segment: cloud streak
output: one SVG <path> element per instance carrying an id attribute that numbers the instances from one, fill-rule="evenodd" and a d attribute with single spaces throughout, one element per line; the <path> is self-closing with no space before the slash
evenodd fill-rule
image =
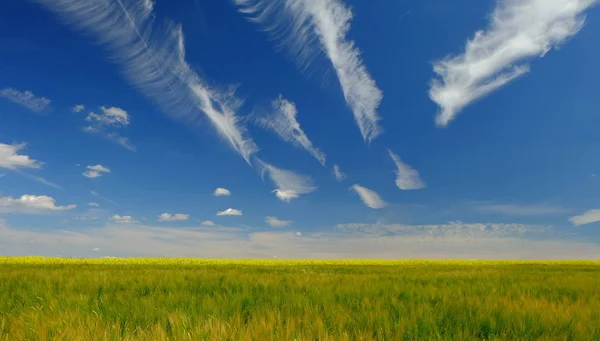
<path id="1" fill-rule="evenodd" d="M 356 184 L 351 187 L 352 191 L 353 190 L 357 193 L 365 205 L 371 208 L 376 209 L 380 209 L 386 207 L 387 203 L 374 191 Z"/>
<path id="2" fill-rule="evenodd" d="M 557 48 L 567 40 L 579 32 L 585 21 L 584 13 L 588 8 L 597 3 L 597 0 L 498 0 L 497 6 L 491 15 L 491 22 L 485 30 L 477 31 L 473 39 L 469 40 L 462 54 L 448 57 L 434 63 L 434 71 L 438 77 L 432 80 L 429 95 L 432 100 L 439 105 L 440 109 L 435 122 L 441 126 L 447 126 L 465 107 L 507 84 L 530 70 L 529 62 L 536 57 L 542 57 L 553 48 Z"/>
<path id="3" fill-rule="evenodd" d="M 267 117 L 260 117 L 256 119 L 259 125 L 265 128 L 273 131 L 283 140 L 290 143 L 295 146 L 304 149 L 308 152 L 324 166 L 326 161 L 326 155 L 314 146 L 301 127 L 297 119 L 298 112 L 294 103 L 287 100 L 280 95 L 279 98 L 272 103 L 272 111 Z"/>
<path id="4" fill-rule="evenodd" d="M 242 103 L 234 97 L 233 90 L 221 91 L 211 87 L 186 62 L 184 37 L 182 27 L 166 20 L 161 24 L 157 24 L 153 10 L 154 4 L 152 0 L 138 1 L 130 0 L 108 1 L 82 0 L 31 0 L 43 5 L 50 10 L 58 14 L 75 28 L 86 32 L 95 37 L 97 42 L 108 50 L 112 60 L 120 66 L 129 82 L 160 107 L 172 118 L 188 123 L 195 121 L 201 113 L 205 115 L 222 138 L 249 163 L 251 155 L 259 149 L 247 135 L 247 132 L 236 115 L 236 111 Z"/>
<path id="5" fill-rule="evenodd" d="M 52 101 L 44 97 L 39 97 L 35 96 L 32 92 L 28 90 L 24 91 L 20 91 L 13 88 L 6 88 L 0 91 L 0 96 L 12 102 L 22 106 L 36 113 L 42 113 L 50 104 Z"/>
<path id="6" fill-rule="evenodd" d="M 395 154 L 390 150 L 388 150 L 391 157 L 395 163 L 397 167 L 396 175 L 397 173 L 396 183 L 397 187 L 402 190 L 417 190 L 425 188 L 426 186 L 425 182 L 421 178 L 418 171 L 414 169 L 409 165 L 401 160 L 400 157 Z"/>
<path id="7" fill-rule="evenodd" d="M 353 13 L 341 0 L 233 0 L 238 7 L 239 12 L 247 16 L 250 21 L 260 24 L 285 46 L 303 67 L 307 67 L 322 50 L 335 70 L 347 103 L 353 112 L 355 120 L 365 141 L 371 141 L 383 131 L 378 124 L 379 118 L 377 110 L 383 97 L 382 91 L 378 87 L 365 66 L 355 43 L 347 38 Z"/>

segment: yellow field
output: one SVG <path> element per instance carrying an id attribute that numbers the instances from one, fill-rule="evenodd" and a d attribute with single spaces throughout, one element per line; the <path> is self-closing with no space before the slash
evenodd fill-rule
<path id="1" fill-rule="evenodd" d="M 79 259 L 28 257 L 0 257 L 0 340 L 331 340 L 600 340 L 600 261 L 434 261 L 424 260 L 376 261 L 366 260 L 326 261 L 165 259 L 148 258 L 130 259 Z"/>

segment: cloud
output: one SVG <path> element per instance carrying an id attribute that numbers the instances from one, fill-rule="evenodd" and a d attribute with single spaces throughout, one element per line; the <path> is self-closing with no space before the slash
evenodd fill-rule
<path id="1" fill-rule="evenodd" d="M 0 143 L 0 168 L 4 168 L 13 170 L 19 168 L 41 168 L 41 162 L 35 160 L 26 155 L 22 155 L 17 153 L 26 147 L 26 144 L 13 144 L 11 145 Z"/>
<path id="2" fill-rule="evenodd" d="M 100 250 L 99 248 L 93 248 L 92 251 L 97 252 L 101 251 Z"/>
<path id="3" fill-rule="evenodd" d="M 449 56 L 442 60 L 434 63 L 434 71 L 439 78 L 432 79 L 429 97 L 441 107 L 436 120 L 438 125 L 445 126 L 456 117 L 458 113 L 473 102 L 487 95 L 529 71 L 529 62 L 536 57 L 542 57 L 553 48 L 557 48 L 581 29 L 585 20 L 584 11 L 597 2 L 596 0 L 498 0 L 497 6 L 491 15 L 491 22 L 486 30 L 477 31 L 473 39 L 467 42 L 464 53 L 457 56 Z"/>
<path id="4" fill-rule="evenodd" d="M 54 198 L 47 196 L 23 195 L 19 198 L 5 197 L 0 197 L 0 212 L 13 213 L 39 213 L 55 211 L 64 211 L 76 208 L 75 204 L 64 206 L 56 206 Z"/>
<path id="5" fill-rule="evenodd" d="M 326 156 L 318 148 L 314 147 L 297 120 L 297 110 L 295 104 L 287 100 L 280 95 L 279 98 L 272 103 L 272 113 L 265 117 L 260 117 L 255 120 L 264 128 L 272 130 L 283 140 L 290 143 L 295 146 L 303 148 L 307 151 L 324 166 L 326 161 Z"/>
<path id="6" fill-rule="evenodd" d="M 95 191 L 90 191 L 90 194 L 102 199 L 116 206 L 119 206 L 119 204 L 112 200 L 106 197 Z"/>
<path id="7" fill-rule="evenodd" d="M 168 213 L 164 213 L 158 216 L 158 220 L 162 222 L 167 221 L 185 221 L 189 219 L 189 215 L 187 214 L 183 214 L 179 213 L 173 214 Z"/>
<path id="8" fill-rule="evenodd" d="M 75 105 L 72 109 L 73 112 L 78 113 L 84 110 L 85 110 L 85 106 L 80 104 L 81 105 Z"/>
<path id="9" fill-rule="evenodd" d="M 215 196 L 230 196 L 231 194 L 231 193 L 228 189 L 224 188 L 216 188 L 213 194 Z"/>
<path id="10" fill-rule="evenodd" d="M 100 227 L 90 227 L 66 230 L 62 227 L 57 229 L 32 230 L 24 228 L 13 228 L 0 221 L 0 247 L 5 255 L 35 255 L 73 257 L 97 257 L 92 248 L 99 248 L 103 253 L 121 257 L 193 257 L 198 258 L 269 259 L 276 255 L 280 259 L 509 259 L 540 259 L 545 260 L 600 259 L 600 247 L 597 243 L 566 240 L 562 237 L 558 239 L 538 231 L 540 227 L 515 224 L 467 224 L 457 222 L 439 225 L 422 225 L 429 227 L 423 228 L 418 225 L 406 225 L 398 232 L 389 224 L 382 233 L 368 224 L 351 224 L 339 225 L 331 231 L 317 234 L 282 231 L 255 231 L 237 228 L 189 227 L 174 228 L 145 226 L 140 224 L 110 224 Z"/>
<path id="11" fill-rule="evenodd" d="M 593 209 L 587 211 L 581 215 L 577 216 L 570 217 L 569 220 L 574 226 L 579 226 L 593 223 L 600 222 L 600 209 Z"/>
<path id="12" fill-rule="evenodd" d="M 396 172 L 397 175 L 396 182 L 397 187 L 402 190 L 416 190 L 425 188 L 427 186 L 424 182 L 420 177 L 418 171 L 414 169 L 409 165 L 405 163 L 395 154 L 391 150 L 387 150 L 398 168 Z"/>
<path id="13" fill-rule="evenodd" d="M 139 223 L 130 216 L 126 216 L 114 215 L 109 219 L 117 223 L 122 224 Z"/>
<path id="14" fill-rule="evenodd" d="M 268 217 L 265 217 L 265 223 L 273 227 L 281 227 L 290 226 L 293 222 L 289 220 L 281 220 L 275 217 L 270 216 L 266 216 Z"/>
<path id="15" fill-rule="evenodd" d="M 207 220 L 205 221 L 204 222 L 203 220 L 202 225 L 207 226 L 215 226 L 215 223 L 213 221 Z"/>
<path id="16" fill-rule="evenodd" d="M 216 216 L 242 216 L 243 214 L 241 210 L 234 209 L 230 208 L 226 209 L 227 210 L 217 212 Z"/>
<path id="17" fill-rule="evenodd" d="M 381 198 L 376 192 L 369 189 L 356 184 L 351 187 L 359 196 L 365 205 L 371 208 L 376 209 L 380 209 L 386 207 L 387 203 L 381 199 Z"/>
<path id="18" fill-rule="evenodd" d="M 80 0 L 75 2 L 71 0 L 37 0 L 42 4 L 65 19 L 74 28 L 88 33 L 107 49 L 113 62 L 119 65 L 128 81 L 171 117 L 188 125 L 197 121 L 199 113 L 204 113 L 220 136 L 249 163 L 251 155 L 259 150 L 254 142 L 248 137 L 246 128 L 242 126 L 236 112 L 242 102 L 234 97 L 234 89 L 219 90 L 208 85 L 190 66 L 186 60 L 183 31 L 181 27 L 168 20 L 158 20 L 153 10 L 154 1 L 140 1 L 130 0 L 112 1 Z"/>
<path id="19" fill-rule="evenodd" d="M 377 110 L 383 97 L 382 91 L 378 88 L 362 61 L 361 54 L 354 41 L 348 40 L 347 36 L 353 14 L 349 8 L 340 0 L 324 0 L 320 1 L 306 0 L 233 0 L 237 5 L 239 11 L 248 17 L 250 21 L 261 24 L 277 38 L 282 38 L 284 44 L 297 59 L 301 65 L 308 66 L 318 53 L 323 52 L 332 64 L 335 70 L 347 103 L 354 113 L 355 121 L 359 127 L 364 140 L 370 141 L 381 133 L 381 129 L 378 125 L 379 118 Z"/>
<path id="20" fill-rule="evenodd" d="M 300 195 L 310 193 L 318 189 L 312 183 L 312 179 L 308 176 L 297 174 L 291 171 L 280 169 L 261 160 L 257 159 L 258 162 L 261 168 L 261 173 L 264 179 L 264 174 L 267 173 L 271 180 L 277 187 L 276 189 L 272 191 L 280 200 L 288 202 L 299 197 Z"/>
<path id="21" fill-rule="evenodd" d="M 340 166 L 336 164 L 334 164 L 333 167 L 333 172 L 334 176 L 337 181 L 343 181 L 345 178 L 346 180 L 346 175 L 342 172 Z"/>
<path id="22" fill-rule="evenodd" d="M 27 90 L 23 92 L 12 88 L 6 88 L 0 91 L 0 96 L 6 99 L 24 107 L 36 113 L 40 113 L 46 109 L 50 104 L 52 101 L 44 97 L 36 97 L 31 91 Z"/>
<path id="23" fill-rule="evenodd" d="M 482 212 L 516 216 L 540 216 L 567 214 L 569 210 L 560 206 L 544 205 L 525 205 L 503 204 L 492 204 L 489 203 L 485 204 L 478 204 L 474 206 L 475 209 Z"/>
<path id="24" fill-rule="evenodd" d="M 137 148 L 133 145 L 128 137 L 124 137 L 114 132 L 110 132 L 112 133 L 105 133 L 104 138 L 110 141 L 115 143 L 120 146 L 130 151 L 135 152 L 137 151 Z"/>
<path id="25" fill-rule="evenodd" d="M 102 125 L 115 126 L 124 126 L 129 125 L 130 121 L 130 117 L 126 111 L 120 108 L 114 107 L 107 108 L 103 106 L 99 109 L 101 109 L 101 114 L 97 114 L 93 112 L 89 113 L 86 119 L 87 121 L 96 122 Z"/>
<path id="26" fill-rule="evenodd" d="M 96 165 L 94 166 L 87 166 L 88 171 L 84 172 L 83 175 L 88 178 L 95 178 L 100 177 L 106 173 L 111 173 L 110 169 L 107 168 L 101 165 Z"/>

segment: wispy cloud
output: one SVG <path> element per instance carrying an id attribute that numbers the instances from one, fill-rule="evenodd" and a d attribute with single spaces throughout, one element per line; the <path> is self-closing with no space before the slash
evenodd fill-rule
<path id="1" fill-rule="evenodd" d="M 395 154 L 391 150 L 387 150 L 395 163 L 397 167 L 396 175 L 397 173 L 396 183 L 397 187 L 402 190 L 415 190 L 422 189 L 426 187 L 426 185 L 420 176 L 418 171 L 412 168 L 411 166 L 404 162 Z"/>
<path id="2" fill-rule="evenodd" d="M 293 222 L 294 221 L 288 220 L 282 220 L 276 217 L 271 216 L 267 216 L 266 218 L 265 216 L 265 223 L 271 226 L 272 227 L 283 227 L 290 226 Z"/>
<path id="3" fill-rule="evenodd" d="M 210 121 L 221 137 L 249 163 L 251 154 L 255 153 L 258 149 L 247 133 L 236 114 L 241 102 L 234 97 L 233 90 L 221 91 L 210 87 L 188 64 L 185 57 L 185 46 L 182 28 L 167 20 L 161 25 L 155 25 L 158 20 L 153 12 L 154 1 L 150 0 L 141 1 L 129 0 L 110 1 L 82 0 L 35 0 L 61 16 L 75 27 L 93 35 L 99 43 L 106 47 L 114 61 L 120 66 L 129 81 L 173 118 L 188 123 L 195 121 L 199 113 L 203 113 Z"/>
<path id="4" fill-rule="evenodd" d="M 85 110 L 85 106 L 80 104 L 78 105 L 73 106 L 72 111 L 76 113 L 77 113 L 81 112 Z"/>
<path id="5" fill-rule="evenodd" d="M 0 143 L 0 168 L 4 168 L 13 170 L 19 168 L 40 168 L 42 163 L 33 159 L 26 155 L 19 154 L 19 152 L 25 148 L 26 144 L 23 143 L 19 144 L 12 144 L 12 145 Z"/>
<path id="6" fill-rule="evenodd" d="M 594 223 L 600 222 L 600 209 L 593 209 L 587 211 L 581 215 L 570 217 L 570 222 L 575 226 L 579 226 Z"/>
<path id="7" fill-rule="evenodd" d="M 138 223 L 138 221 L 137 221 L 130 216 L 113 215 L 110 219 L 110 220 L 120 224 L 131 224 Z"/>
<path id="8" fill-rule="evenodd" d="M 365 66 L 355 43 L 347 38 L 353 13 L 341 0 L 232 0 L 237 4 L 239 11 L 248 17 L 250 21 L 261 24 L 271 33 L 282 42 L 297 59 L 301 66 L 308 66 L 318 53 L 323 51 L 332 64 L 335 70 L 347 103 L 354 113 L 355 120 L 359 127 L 364 139 L 370 141 L 379 135 L 382 131 L 378 124 L 379 117 L 377 111 L 383 96 L 382 92 L 377 86 Z"/>
<path id="9" fill-rule="evenodd" d="M 230 196 L 231 194 L 231 193 L 228 189 L 224 188 L 216 188 L 213 194 L 215 196 Z"/>
<path id="10" fill-rule="evenodd" d="M 240 210 L 230 208 L 226 209 L 227 210 L 217 212 L 216 216 L 242 216 L 243 214 L 244 213 Z"/>
<path id="11" fill-rule="evenodd" d="M 207 221 L 203 221 L 202 224 L 202 225 L 207 226 L 215 226 L 216 224 L 214 222 L 210 220 L 205 220 Z"/>
<path id="12" fill-rule="evenodd" d="M 483 203 L 474 205 L 475 209 L 482 212 L 516 216 L 540 216 L 567 214 L 570 211 L 564 207 L 552 205 L 526 205 L 504 204 Z"/>
<path id="13" fill-rule="evenodd" d="M 486 30 L 477 31 L 473 39 L 467 42 L 464 53 L 457 56 L 450 56 L 434 64 L 434 72 L 440 77 L 432 80 L 431 88 L 429 92 L 430 98 L 440 106 L 440 111 L 436 119 L 437 125 L 446 126 L 466 106 L 503 86 L 518 77 L 528 72 L 530 60 L 536 57 L 542 57 L 550 50 L 559 46 L 582 29 L 585 18 L 583 12 L 598 1 L 596 0 L 498 0 L 497 6 L 491 15 L 491 22 Z"/>
<path id="14" fill-rule="evenodd" d="M 112 200 L 106 197 L 95 191 L 90 191 L 90 194 L 106 201 L 116 206 L 120 206 L 119 204 Z"/>
<path id="15" fill-rule="evenodd" d="M 297 120 L 297 109 L 294 103 L 287 100 L 280 95 L 279 98 L 272 103 L 272 112 L 268 115 L 264 117 L 259 117 L 255 120 L 263 127 L 272 130 L 283 140 L 290 143 L 295 146 L 303 148 L 307 151 L 324 166 L 326 161 L 326 156 L 318 148 L 314 147 L 312 143 L 309 139 Z"/>
<path id="16" fill-rule="evenodd" d="M 5 197 L 0 197 L 0 212 L 16 213 L 40 213 L 56 211 L 64 211 L 74 209 L 77 205 L 56 206 L 54 198 L 47 196 L 27 195 L 23 195 L 19 198 Z"/>
<path id="17" fill-rule="evenodd" d="M 6 88 L 0 91 L 0 96 L 6 99 L 24 107 L 36 113 L 41 113 L 49 106 L 51 102 L 48 98 L 35 96 L 32 92 L 28 90 L 24 91 L 20 91 L 13 88 Z"/>
<path id="18" fill-rule="evenodd" d="M 376 209 L 380 209 L 386 207 L 387 203 L 374 191 L 356 184 L 351 187 L 359 196 L 365 205 L 371 208 Z"/>
<path id="19" fill-rule="evenodd" d="M 93 202 L 91 202 L 87 204 L 88 206 L 93 207 L 100 207 L 100 204 Z"/>
<path id="20" fill-rule="evenodd" d="M 129 125 L 130 121 L 130 117 L 126 110 L 116 107 L 111 107 L 107 108 L 102 105 L 100 114 L 90 112 L 87 117 L 86 120 L 91 122 L 95 122 L 102 125 L 115 126 L 124 126 Z"/>
<path id="21" fill-rule="evenodd" d="M 346 177 L 346 176 L 342 171 L 339 165 L 335 164 L 333 166 L 333 172 L 334 176 L 337 181 L 342 181 L 347 178 Z"/>
<path id="22" fill-rule="evenodd" d="M 130 151 L 135 152 L 137 151 L 137 149 L 132 143 L 128 137 L 126 137 L 122 136 L 117 133 L 113 132 L 109 133 L 104 134 L 104 138 L 105 138 L 110 141 L 115 143 L 120 146 Z"/>
<path id="23" fill-rule="evenodd" d="M 187 214 L 178 213 L 174 214 L 166 213 L 164 213 L 158 216 L 158 220 L 162 222 L 169 221 L 185 221 L 189 219 L 189 215 Z"/>
<path id="24" fill-rule="evenodd" d="M 97 178 L 102 176 L 106 173 L 110 173 L 111 171 L 110 169 L 105 167 L 101 165 L 95 165 L 93 166 L 88 166 L 85 168 L 89 169 L 83 173 L 83 176 L 87 178 Z"/>
<path id="25" fill-rule="evenodd" d="M 261 168 L 261 173 L 264 179 L 264 174 L 267 173 L 272 182 L 278 187 L 272 192 L 282 201 L 288 202 L 299 197 L 300 195 L 310 193 L 316 190 L 318 188 L 313 185 L 312 180 L 309 176 L 301 175 L 291 171 L 278 168 L 261 160 L 257 159 L 257 161 Z"/>

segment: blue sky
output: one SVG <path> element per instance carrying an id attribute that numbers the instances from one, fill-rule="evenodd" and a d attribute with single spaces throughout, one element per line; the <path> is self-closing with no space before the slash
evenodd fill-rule
<path id="1" fill-rule="evenodd" d="M 0 3 L 0 253 L 75 256 L 155 256 L 329 258 L 598 258 L 600 254 L 600 158 L 600 97 L 596 95 L 600 53 L 594 34 L 600 30 L 600 11 L 595 0 L 400 1 L 306 0 L 154 1 L 150 0 L 94 1 L 49 0 L 29 1 L 10 0 Z"/>

